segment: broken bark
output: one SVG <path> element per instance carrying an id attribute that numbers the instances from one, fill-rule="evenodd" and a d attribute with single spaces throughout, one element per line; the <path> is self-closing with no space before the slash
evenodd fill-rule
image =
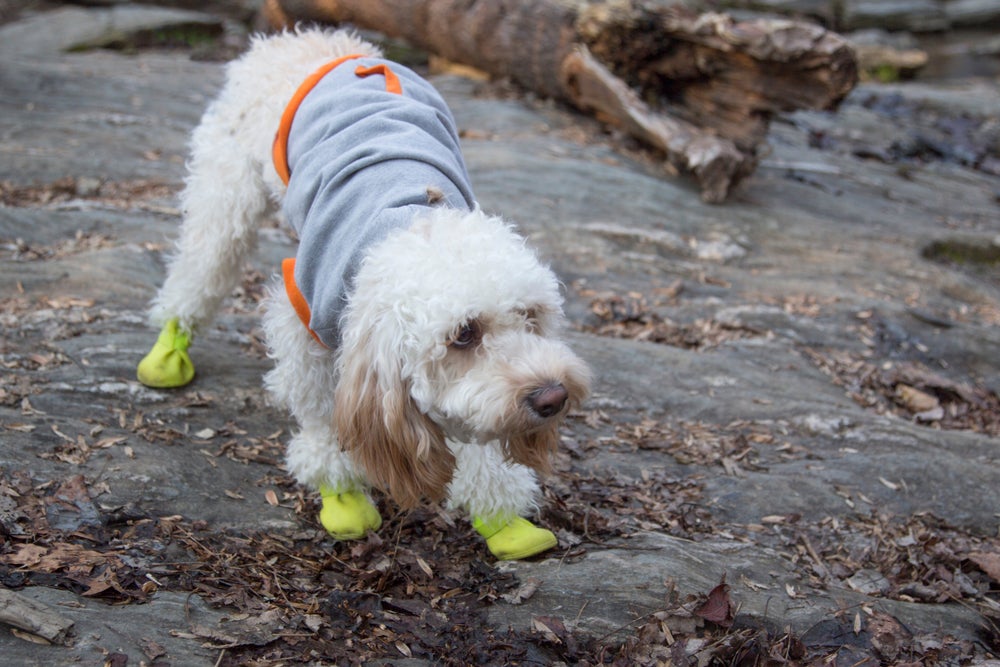
<path id="1" fill-rule="evenodd" d="M 757 165 L 771 120 L 777 113 L 799 109 L 833 109 L 857 82 L 857 64 L 845 39 L 816 25 L 783 19 L 737 22 L 722 13 L 696 13 L 684 7 L 651 0 L 289 0 L 265 0 L 264 16 L 274 27 L 286 27 L 303 20 L 355 25 L 405 40 L 452 61 L 471 65 L 498 77 L 507 78 L 536 93 L 564 101 L 626 131 L 663 152 L 670 165 L 697 178 L 705 201 L 721 202 Z"/>
<path id="2" fill-rule="evenodd" d="M 0 588 L 0 622 L 25 631 L 52 643 L 64 645 L 68 642 L 68 635 L 74 624 L 63 617 L 47 606 L 9 590 Z"/>

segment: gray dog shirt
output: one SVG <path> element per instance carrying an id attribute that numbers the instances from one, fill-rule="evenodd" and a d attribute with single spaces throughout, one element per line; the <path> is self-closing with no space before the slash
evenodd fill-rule
<path id="1" fill-rule="evenodd" d="M 393 230 L 408 227 L 416 214 L 427 207 L 429 187 L 442 193 L 444 205 L 473 210 L 475 202 L 460 147 L 454 119 L 437 90 L 407 67 L 379 58 L 351 56 L 320 69 L 302 85 L 285 112 L 275 145 L 275 167 L 288 185 L 282 211 L 301 240 L 294 260 L 286 260 L 283 270 L 289 298 L 315 338 L 328 347 L 336 347 L 340 336 L 340 323 L 351 289 L 351 283 L 366 249 L 387 237 Z"/>

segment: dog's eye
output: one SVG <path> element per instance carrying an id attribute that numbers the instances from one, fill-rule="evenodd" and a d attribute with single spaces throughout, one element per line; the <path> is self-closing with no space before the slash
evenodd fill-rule
<path id="1" fill-rule="evenodd" d="M 530 333 L 539 333 L 541 328 L 537 309 L 532 308 L 528 308 L 520 311 L 524 319 L 526 330 Z"/>
<path id="2" fill-rule="evenodd" d="M 468 349 L 478 344 L 481 339 L 482 334 L 480 325 L 477 321 L 472 320 L 460 327 L 454 336 L 451 341 L 450 346 L 459 349 Z"/>

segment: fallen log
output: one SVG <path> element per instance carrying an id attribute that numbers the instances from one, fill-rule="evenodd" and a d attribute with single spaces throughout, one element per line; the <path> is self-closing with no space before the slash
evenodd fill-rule
<path id="1" fill-rule="evenodd" d="M 799 109 L 833 109 L 857 83 L 856 59 L 843 37 L 810 23 L 775 18 L 738 22 L 725 14 L 695 12 L 681 5 L 642 0 L 264 0 L 263 16 L 273 28 L 289 27 L 301 21 L 349 24 L 402 39 L 451 61 L 470 65 L 497 77 L 506 78 L 541 95 L 559 99 L 622 129 L 661 151 L 671 167 L 695 176 L 706 202 L 722 202 L 741 180 L 753 172 L 762 154 L 770 122 L 776 114 Z"/>

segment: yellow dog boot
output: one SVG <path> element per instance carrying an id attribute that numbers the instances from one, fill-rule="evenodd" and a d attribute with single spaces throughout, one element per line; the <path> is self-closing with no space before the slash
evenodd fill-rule
<path id="1" fill-rule="evenodd" d="M 555 535 L 550 531 L 536 526 L 524 518 L 516 517 L 512 520 L 498 519 L 491 521 L 473 517 L 473 526 L 480 535 L 486 539 L 487 546 L 491 553 L 501 560 L 519 560 L 541 553 L 556 546 L 558 541 Z"/>
<path id="2" fill-rule="evenodd" d="M 190 344 L 190 336 L 180 330 L 177 318 L 173 318 L 164 325 L 154 346 L 138 365 L 137 376 L 140 382 L 147 386 L 155 388 L 172 388 L 186 385 L 193 379 L 195 371 L 187 350 Z"/>
<path id="3" fill-rule="evenodd" d="M 324 528 L 335 538 L 342 540 L 360 539 L 370 531 L 376 531 L 381 525 L 382 521 L 377 509 L 365 493 L 358 491 L 339 492 L 333 488 L 324 486 L 320 488 L 322 503 L 319 519 Z"/>

